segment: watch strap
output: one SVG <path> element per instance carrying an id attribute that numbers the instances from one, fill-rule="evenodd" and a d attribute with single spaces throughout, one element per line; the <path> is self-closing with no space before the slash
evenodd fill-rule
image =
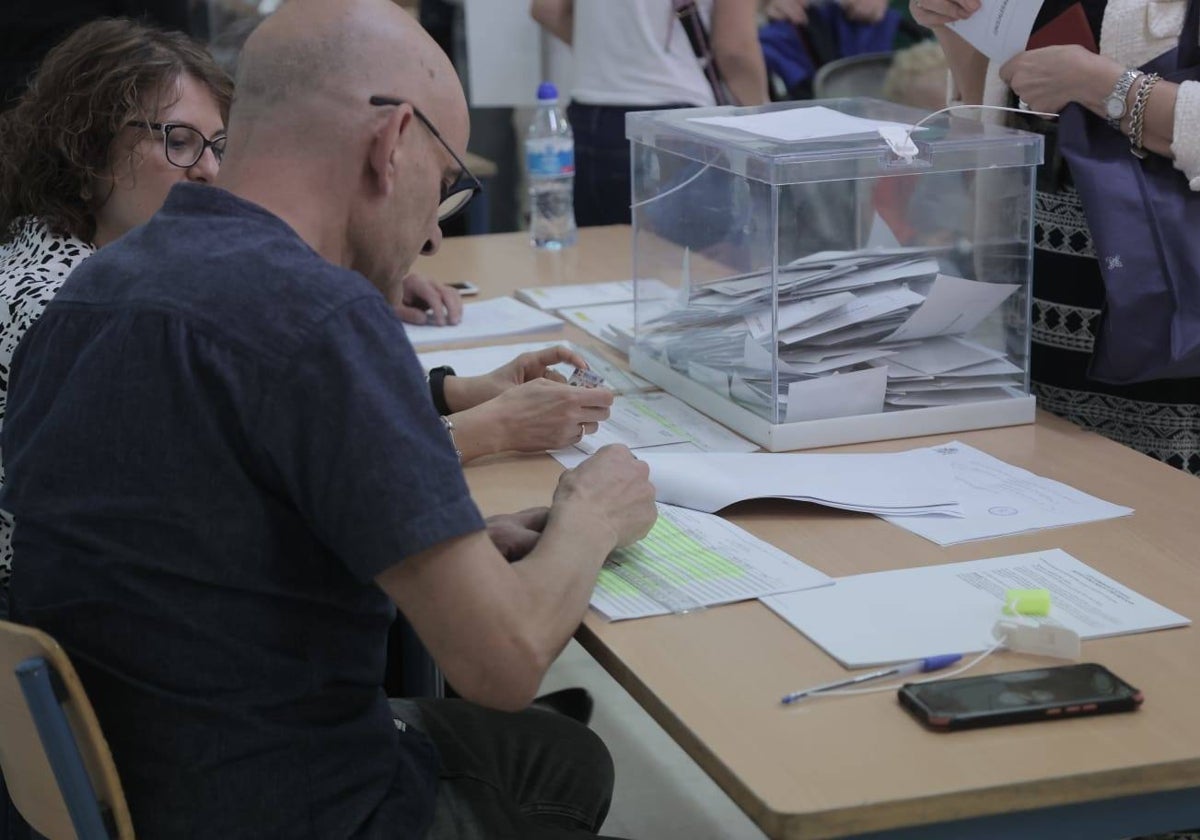
<path id="1" fill-rule="evenodd" d="M 449 366 L 440 366 L 429 370 L 428 381 L 431 399 L 438 413 L 444 416 L 452 413 L 445 399 L 444 381 L 446 377 L 456 375 L 454 369 Z"/>

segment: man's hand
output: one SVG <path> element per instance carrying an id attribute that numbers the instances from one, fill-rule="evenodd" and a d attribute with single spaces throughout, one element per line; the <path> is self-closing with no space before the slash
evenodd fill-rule
<path id="1" fill-rule="evenodd" d="M 763 11 L 769 20 L 784 20 L 799 26 L 806 25 L 808 21 L 807 8 L 809 0 L 768 0 Z"/>
<path id="2" fill-rule="evenodd" d="M 555 382 L 565 382 L 565 378 L 549 368 L 557 363 L 566 363 L 586 369 L 588 364 L 582 357 L 563 346 L 557 346 L 538 351 L 523 353 L 508 363 L 482 376 L 470 377 L 447 377 L 444 384 L 446 401 L 452 411 L 459 412 L 476 407 L 516 386 L 539 379 L 545 379 Z"/>
<path id="3" fill-rule="evenodd" d="M 399 317 L 407 323 L 422 325 L 429 324 L 440 326 L 457 324 L 461 321 L 463 306 L 461 296 L 457 290 L 449 286 L 437 283 L 415 272 L 404 277 L 398 287 L 391 288 L 387 294 L 389 302 Z"/>
<path id="4" fill-rule="evenodd" d="M 649 466 L 638 460 L 623 445 L 610 445 L 604 447 L 574 469 L 563 473 L 554 494 L 550 517 L 571 516 L 571 528 L 583 528 L 585 522 L 595 522 L 611 537 L 614 547 L 627 546 L 643 538 L 650 530 L 657 518 L 654 487 L 649 481 Z"/>
<path id="5" fill-rule="evenodd" d="M 852 21 L 868 24 L 876 24 L 883 20 L 889 8 L 889 0 L 839 0 L 847 18 Z"/>
<path id="6" fill-rule="evenodd" d="M 1095 54 L 1080 45 L 1061 45 L 1026 51 L 1015 56 L 999 69 L 1000 77 L 1019 98 L 1033 111 L 1059 113 L 1069 102 L 1076 101 L 1103 117 L 1103 101 L 1110 93 L 1124 69 L 1121 65 L 1109 58 Z"/>
<path id="7" fill-rule="evenodd" d="M 546 506 L 528 509 L 512 514 L 503 514 L 490 517 L 486 520 L 488 535 L 497 548 L 510 563 L 518 561 L 531 551 L 537 543 L 546 524 L 549 510 Z"/>
<path id="8" fill-rule="evenodd" d="M 910 13 L 917 23 L 928 28 L 932 28 L 968 18 L 981 8 L 981 0 L 910 0 Z"/>

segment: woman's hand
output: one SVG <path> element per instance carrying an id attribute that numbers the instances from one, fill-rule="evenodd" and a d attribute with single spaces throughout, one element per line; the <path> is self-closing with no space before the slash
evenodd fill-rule
<path id="1" fill-rule="evenodd" d="M 498 396 L 472 408 L 452 415 L 456 430 L 455 441 L 465 461 L 502 451 L 538 452 L 562 448 L 578 442 L 584 435 L 594 433 L 599 423 L 608 417 L 614 396 L 608 389 L 575 387 L 545 378 L 537 378 L 510 388 Z"/>
<path id="2" fill-rule="evenodd" d="M 444 382 L 444 392 L 447 404 L 455 413 L 473 408 L 497 397 L 513 387 L 539 379 L 545 379 L 561 383 L 565 382 L 564 377 L 549 368 L 556 364 L 565 363 L 584 369 L 588 367 L 586 361 L 576 353 L 563 346 L 557 346 L 521 354 L 508 363 L 482 376 L 468 377 L 447 377 Z"/>
<path id="3" fill-rule="evenodd" d="M 981 8 L 981 0 L 910 0 L 910 13 L 917 23 L 928 28 L 932 28 L 968 18 Z"/>
<path id="4" fill-rule="evenodd" d="M 1012 58 L 1000 68 L 999 75 L 1008 86 L 1031 110 L 1058 114 L 1070 102 L 1078 102 L 1101 116 L 1105 116 L 1104 103 L 1124 70 L 1121 65 L 1109 58 L 1095 54 L 1079 45 L 1061 45 L 1026 51 Z"/>

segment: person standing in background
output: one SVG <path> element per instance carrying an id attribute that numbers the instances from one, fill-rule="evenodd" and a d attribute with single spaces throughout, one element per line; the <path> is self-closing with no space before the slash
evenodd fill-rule
<path id="1" fill-rule="evenodd" d="M 1105 304 L 1104 284 L 1084 207 L 1068 166 L 1054 154 L 1054 143 L 1048 142 L 1047 162 L 1041 170 L 1035 204 L 1031 369 L 1032 386 L 1040 407 L 1184 471 L 1200 476 L 1200 379 L 1157 380 L 1129 385 L 1109 385 L 1091 378 L 1089 370 Z M 1187 0 L 1045 0 L 1034 24 L 1034 33 L 1069 13 L 1080 23 L 1065 30 L 1074 40 L 1025 51 L 998 67 L 945 25 L 980 12 L 980 0 L 912 0 L 911 11 L 917 22 L 932 29 L 947 56 L 955 85 L 965 103 L 1010 106 L 1023 102 L 1033 111 L 1058 113 L 1072 101 L 1113 122 L 1113 131 L 1130 136 L 1132 107 L 1148 77 L 1128 75 L 1127 68 L 1135 68 L 1177 47 Z M 1166 157 L 1179 172 L 1178 189 L 1200 190 L 1200 84 L 1162 81 L 1145 90 L 1143 147 L 1152 154 Z M 1057 130 L 1053 122 L 1029 123 L 1053 142 Z M 1107 110 L 1109 100 L 1124 107 L 1116 120 Z M 1098 53 L 1082 45 L 1085 41 L 1099 46 Z"/>
<path id="2" fill-rule="evenodd" d="M 531 16 L 552 34 L 574 48 L 576 84 L 567 113 L 575 138 L 575 214 L 579 227 L 631 222 L 630 148 L 625 135 L 625 115 L 631 111 L 715 105 L 716 97 L 670 0 L 531 0 Z M 739 105 L 757 105 L 767 102 L 766 71 L 757 36 L 757 0 L 698 0 L 696 6 L 709 34 L 714 59 L 729 92 Z"/>

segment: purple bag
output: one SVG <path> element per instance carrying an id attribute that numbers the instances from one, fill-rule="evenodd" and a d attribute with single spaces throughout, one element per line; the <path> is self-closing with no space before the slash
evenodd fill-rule
<path id="1" fill-rule="evenodd" d="M 1191 191 L 1185 177 L 1166 159 L 1150 153 L 1143 161 L 1131 154 L 1127 138 L 1074 102 L 1063 111 L 1058 130 L 1059 149 L 1068 164 L 1088 220 L 1105 287 L 1105 305 L 1089 373 L 1095 381 L 1118 384 L 1200 376 L 1200 193 Z M 1200 80 L 1200 0 L 1190 0 L 1178 47 L 1140 68 L 1174 82 Z"/>

